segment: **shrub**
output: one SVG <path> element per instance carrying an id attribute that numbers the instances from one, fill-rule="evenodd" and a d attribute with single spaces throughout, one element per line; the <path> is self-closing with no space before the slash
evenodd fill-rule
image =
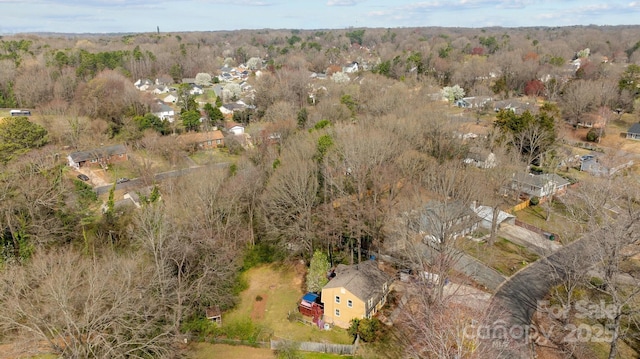
<path id="1" fill-rule="evenodd" d="M 246 253 L 244 257 L 243 265 L 242 270 L 247 270 L 260 264 L 271 263 L 284 259 L 284 255 L 283 251 L 274 244 L 268 243 L 258 243 L 249 249 Z"/>
<path id="2" fill-rule="evenodd" d="M 202 317 L 193 317 L 184 321 L 181 327 L 181 332 L 186 333 L 190 333 L 195 335 L 201 340 L 207 337 L 220 335 L 222 331 L 218 325 L 207 319 Z"/>
<path id="3" fill-rule="evenodd" d="M 263 297 L 261 295 L 257 295 L 255 298 L 255 301 L 259 302 L 263 300 Z"/>
<path id="4" fill-rule="evenodd" d="M 538 197 L 535 196 L 530 199 L 530 205 L 535 206 L 539 204 L 540 200 Z"/>
<path id="5" fill-rule="evenodd" d="M 298 346 L 296 343 L 288 341 L 284 341 L 277 346 L 276 353 L 278 359 L 302 359 L 303 357 L 299 350 Z"/>
<path id="6" fill-rule="evenodd" d="M 588 132 L 586 136 L 586 140 L 590 142 L 594 142 L 598 141 L 599 137 L 599 131 L 594 128 L 591 128 Z"/>
<path id="7" fill-rule="evenodd" d="M 349 334 L 354 337 L 359 334 L 361 340 L 365 342 L 374 342 L 380 340 L 384 334 L 383 331 L 383 327 L 381 323 L 377 318 L 367 319 L 357 319 L 355 318 L 351 320 L 351 324 L 348 330 Z"/>
<path id="8" fill-rule="evenodd" d="M 604 280 L 602 278 L 596 277 L 591 277 L 589 281 L 590 285 L 596 288 L 604 288 L 605 284 Z"/>

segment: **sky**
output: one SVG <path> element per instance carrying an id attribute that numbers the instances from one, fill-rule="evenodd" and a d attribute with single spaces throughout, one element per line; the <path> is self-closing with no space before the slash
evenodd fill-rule
<path id="1" fill-rule="evenodd" d="M 162 32 L 210 31 L 250 29 L 320 29 L 425 27 L 433 26 L 452 27 L 482 27 L 499 26 L 508 27 L 594 25 L 640 25 L 640 0 L 611 1 L 577 0 L 324 0 L 81 0 L 0 0 L 0 34 L 47 32 L 62 33 L 130 33 L 155 32 L 158 28 Z"/>

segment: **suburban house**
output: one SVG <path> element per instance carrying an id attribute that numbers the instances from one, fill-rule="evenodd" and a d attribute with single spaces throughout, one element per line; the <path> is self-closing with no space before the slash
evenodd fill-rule
<path id="1" fill-rule="evenodd" d="M 487 96 L 478 96 L 476 97 L 467 97 L 457 100 L 455 103 L 456 107 L 465 108 L 471 109 L 476 108 L 482 108 L 488 105 L 493 99 Z"/>
<path id="2" fill-rule="evenodd" d="M 148 79 L 138 79 L 134 84 L 134 85 L 138 90 L 143 91 L 149 90 L 152 85 L 153 87 L 153 82 L 152 82 Z"/>
<path id="3" fill-rule="evenodd" d="M 244 126 L 234 122 L 226 122 L 225 124 L 225 128 L 228 133 L 235 135 L 240 135 L 244 134 Z"/>
<path id="4" fill-rule="evenodd" d="M 381 270 L 375 260 L 370 260 L 354 265 L 347 265 L 339 264 L 335 270 L 335 275 L 322 289 L 321 296 L 324 307 L 324 322 L 343 328 L 348 328 L 352 319 L 372 318 L 385 304 L 389 293 L 389 287 L 393 281 L 393 277 Z"/>
<path id="5" fill-rule="evenodd" d="M 494 153 L 490 152 L 487 154 L 480 152 L 469 152 L 463 162 L 468 165 L 473 165 L 479 168 L 488 169 L 496 167 L 496 157 Z"/>
<path id="6" fill-rule="evenodd" d="M 629 139 L 640 140 L 640 123 L 634 123 L 629 129 L 626 134 L 626 138 Z"/>
<path id="7" fill-rule="evenodd" d="M 563 194 L 567 189 L 570 184 L 568 180 L 556 174 L 546 174 L 518 173 L 519 174 L 514 174 L 511 183 L 511 189 L 521 194 L 525 194 L 529 197 L 545 198 L 554 195 Z"/>
<path id="8" fill-rule="evenodd" d="M 105 166 L 111 163 L 116 162 L 124 161 L 128 160 L 127 150 L 125 146 L 120 144 L 84 151 L 81 151 L 70 153 L 67 158 L 70 166 L 77 169 L 87 166 Z"/>
<path id="9" fill-rule="evenodd" d="M 170 91 L 169 87 L 168 87 L 164 85 L 158 85 L 153 89 L 152 93 L 157 95 L 162 94 L 169 93 Z"/>
<path id="10" fill-rule="evenodd" d="M 479 218 L 471 208 L 459 202 L 443 202 L 432 200 L 421 208 L 410 213 L 409 228 L 420 235 L 425 243 L 441 243 L 443 235 L 454 239 L 468 235 L 478 229 Z"/>
<path id="11" fill-rule="evenodd" d="M 197 149 L 211 149 L 224 146 L 224 137 L 223 133 L 219 130 L 213 130 L 215 131 L 201 132 L 192 132 L 180 135 L 177 139 L 180 143 L 185 145 L 192 146 Z"/>
<path id="12" fill-rule="evenodd" d="M 176 95 L 172 94 L 167 95 L 169 96 L 164 97 L 163 102 L 168 103 L 176 103 L 177 99 L 178 99 Z"/>
<path id="13" fill-rule="evenodd" d="M 526 102 L 516 99 L 505 100 L 499 101 L 494 102 L 494 111 L 498 112 L 501 110 L 509 110 L 519 115 L 523 114 L 524 112 L 528 111 L 533 114 L 538 113 L 538 108 L 535 103 Z"/>
<path id="14" fill-rule="evenodd" d="M 152 108 L 154 112 L 152 113 L 156 116 L 162 120 L 167 120 L 167 121 L 172 123 L 174 121 L 175 117 L 175 112 L 173 108 L 161 102 L 157 102 Z"/>
<path id="15" fill-rule="evenodd" d="M 347 65 L 342 68 L 342 72 L 347 73 L 354 73 L 359 71 L 359 67 L 358 63 L 354 61 L 354 62 L 351 63 Z"/>
<path id="16" fill-rule="evenodd" d="M 494 216 L 494 208 L 488 206 L 481 205 L 473 207 L 473 209 L 476 214 L 480 219 L 480 227 L 487 229 L 491 229 Z M 506 212 L 499 210 L 497 213 L 497 217 L 496 222 L 499 228 L 504 223 L 515 225 L 515 216 Z"/>
<path id="17" fill-rule="evenodd" d="M 607 123 L 607 119 L 612 116 L 612 111 L 608 109 L 603 107 L 596 111 L 584 114 L 578 121 L 577 126 L 582 127 L 589 128 L 593 128 L 600 129 L 605 127 Z"/>
<path id="18" fill-rule="evenodd" d="M 236 101 L 238 102 L 228 103 L 223 105 L 219 108 L 221 112 L 225 115 L 231 115 L 235 112 L 239 111 L 243 111 L 249 107 L 242 101 Z"/>
<path id="19" fill-rule="evenodd" d="M 194 95 L 200 95 L 204 94 L 204 90 L 200 87 L 196 85 L 192 85 L 192 86 L 189 91 L 189 94 Z"/>
<path id="20" fill-rule="evenodd" d="M 631 167 L 634 163 L 634 159 L 632 155 L 620 151 L 612 155 L 602 154 L 594 152 L 580 157 L 580 170 L 588 173 L 594 176 L 610 176 L 625 168 Z"/>

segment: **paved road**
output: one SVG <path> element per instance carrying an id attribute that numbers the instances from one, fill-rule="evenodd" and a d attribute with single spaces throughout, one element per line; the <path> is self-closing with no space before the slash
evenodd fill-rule
<path id="1" fill-rule="evenodd" d="M 208 168 L 223 168 L 228 167 L 231 163 L 225 162 L 204 166 L 200 166 L 194 167 L 194 166 L 187 168 L 164 172 L 158 173 L 154 176 L 154 181 L 161 181 L 168 178 L 173 178 Z M 142 187 L 145 184 L 141 178 L 136 178 L 124 183 L 116 184 L 116 189 L 129 190 Z M 113 185 L 112 184 L 102 186 L 94 187 L 94 191 L 99 195 L 104 194 L 109 192 Z"/>
<path id="2" fill-rule="evenodd" d="M 552 286 L 558 283 L 565 275 L 563 263 L 567 263 L 571 258 L 586 258 L 593 239 L 587 239 L 583 238 L 561 248 L 554 253 L 529 265 L 511 277 L 498 288 L 492 300 L 486 324 L 491 335 L 485 343 L 500 349 L 495 358 L 533 358 L 531 350 L 525 337 L 518 338 L 518 329 L 529 328 L 533 316 L 536 311 L 538 304 L 549 292 Z M 501 331 L 505 328 L 514 331 L 508 332 Z M 507 341 L 504 341 L 503 333 L 505 333 Z"/>

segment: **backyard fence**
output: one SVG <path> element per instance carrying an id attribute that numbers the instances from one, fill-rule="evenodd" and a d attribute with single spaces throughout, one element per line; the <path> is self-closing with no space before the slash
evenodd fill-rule
<path id="1" fill-rule="evenodd" d="M 295 345 L 296 348 L 302 351 L 324 353 L 340 355 L 354 355 L 356 351 L 358 343 L 358 338 L 353 345 L 335 344 L 315 342 L 294 342 L 286 340 L 278 340 L 270 339 L 270 346 L 273 351 L 288 345 Z"/>
<path id="2" fill-rule="evenodd" d="M 520 203 L 512 208 L 511 212 L 514 213 L 518 211 L 522 210 L 530 206 L 530 202 L 528 199 Z"/>

